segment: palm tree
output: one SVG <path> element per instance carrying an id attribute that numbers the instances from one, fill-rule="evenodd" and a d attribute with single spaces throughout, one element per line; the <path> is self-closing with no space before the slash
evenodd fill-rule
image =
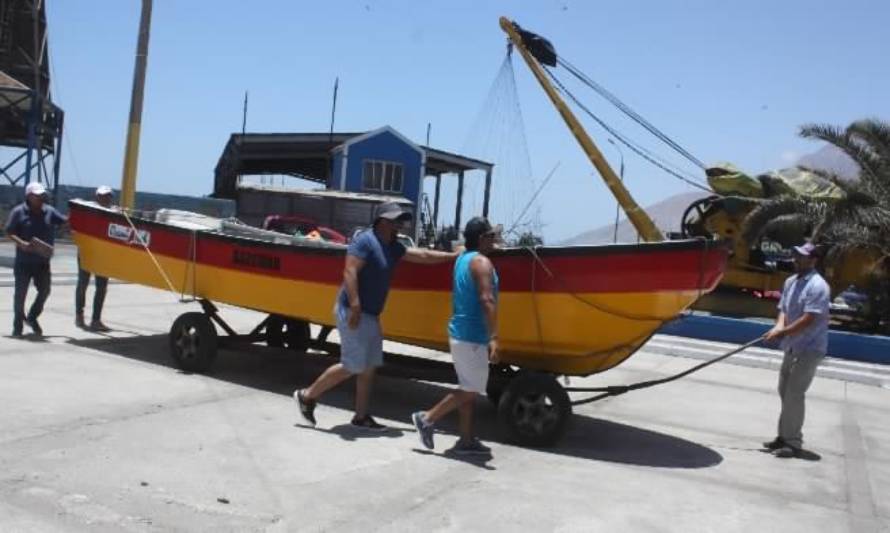
<path id="1" fill-rule="evenodd" d="M 828 125 L 804 125 L 799 132 L 802 137 L 828 142 L 848 155 L 860 168 L 858 180 L 846 180 L 826 171 L 817 169 L 805 169 L 833 182 L 844 193 L 841 198 L 815 198 L 796 195 L 785 195 L 764 200 L 747 216 L 744 231 L 747 242 L 755 242 L 763 236 L 781 236 L 778 241 L 786 245 L 807 237 L 828 248 L 828 261 L 837 260 L 853 249 L 866 249 L 878 252 L 882 258 L 890 257 L 890 123 L 872 119 L 856 121 L 844 129 Z"/>
<path id="2" fill-rule="evenodd" d="M 854 122 L 844 129 L 828 125 L 809 124 L 801 127 L 800 134 L 804 138 L 822 140 L 840 149 L 859 166 L 858 179 L 849 180 L 820 169 L 805 169 L 833 182 L 843 193 L 837 198 L 820 198 L 797 195 L 786 195 L 760 200 L 745 220 L 743 231 L 747 242 L 753 243 L 765 236 L 787 247 L 808 237 L 826 248 L 826 268 L 840 271 L 846 259 L 868 257 L 874 261 L 869 278 L 860 280 L 862 288 L 869 292 L 870 308 L 867 319 L 873 328 L 879 326 L 882 316 L 890 322 L 890 124 L 873 118 Z"/>

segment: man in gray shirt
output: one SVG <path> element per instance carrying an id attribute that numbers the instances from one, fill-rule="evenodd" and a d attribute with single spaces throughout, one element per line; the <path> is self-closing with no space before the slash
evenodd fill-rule
<path id="1" fill-rule="evenodd" d="M 786 280 L 779 305 L 779 314 L 775 325 L 764 338 L 768 341 L 781 340 L 781 347 L 785 351 L 779 377 L 778 390 L 781 401 L 781 411 L 778 423 L 778 435 L 774 440 L 763 444 L 777 457 L 787 458 L 800 456 L 802 445 L 802 429 L 805 412 L 805 394 L 815 375 L 818 365 L 827 353 L 829 314 L 830 288 L 825 280 L 815 269 L 821 251 L 810 242 L 794 248 L 794 257 L 797 273 Z"/>

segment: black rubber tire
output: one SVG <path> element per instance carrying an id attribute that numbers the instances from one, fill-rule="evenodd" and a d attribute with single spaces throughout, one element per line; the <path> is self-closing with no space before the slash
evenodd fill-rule
<path id="1" fill-rule="evenodd" d="M 497 364 L 490 367 L 489 377 L 486 386 L 486 395 L 489 401 L 497 409 L 500 399 L 509 382 L 518 375 L 518 371 L 514 368 L 503 364 Z"/>
<path id="2" fill-rule="evenodd" d="M 275 315 L 270 315 L 267 320 L 265 329 L 266 333 L 266 342 L 269 347 L 284 347 L 294 350 L 303 352 L 309 347 L 311 340 L 311 336 L 309 324 L 305 321 L 283 317 Z"/>
<path id="3" fill-rule="evenodd" d="M 520 374 L 509 382 L 501 395 L 498 405 L 498 417 L 507 439 L 520 445 L 531 447 L 545 447 L 554 445 L 562 436 L 566 430 L 572 413 L 572 408 L 568 394 L 552 375 L 529 372 Z"/>
<path id="4" fill-rule="evenodd" d="M 490 403 L 496 408 L 499 406 L 500 399 L 503 394 L 504 389 L 506 385 L 506 382 L 499 379 L 489 379 L 486 388 L 486 396 Z"/>
<path id="5" fill-rule="evenodd" d="M 179 368 L 191 372 L 206 372 L 211 368 L 217 354 L 218 342 L 217 332 L 210 318 L 201 312 L 189 312 L 181 315 L 174 321 L 169 334 L 169 344 L 171 355 Z"/>

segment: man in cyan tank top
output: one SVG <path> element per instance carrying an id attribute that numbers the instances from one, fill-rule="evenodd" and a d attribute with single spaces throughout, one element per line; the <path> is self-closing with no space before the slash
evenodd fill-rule
<path id="1" fill-rule="evenodd" d="M 457 454 L 488 454 L 492 451 L 475 437 L 472 430 L 472 420 L 474 401 L 477 395 L 485 391 L 489 373 L 489 363 L 498 363 L 497 313 L 499 280 L 495 268 L 487 256 L 493 250 L 497 234 L 486 218 L 476 216 L 467 223 L 464 232 L 466 250 L 456 260 L 453 274 L 452 315 L 448 325 L 450 348 L 458 378 L 458 389 L 444 398 L 430 410 L 414 412 L 412 418 L 423 446 L 433 450 L 434 423 L 456 408 L 459 413 L 459 426 L 460 438 L 452 449 Z"/>

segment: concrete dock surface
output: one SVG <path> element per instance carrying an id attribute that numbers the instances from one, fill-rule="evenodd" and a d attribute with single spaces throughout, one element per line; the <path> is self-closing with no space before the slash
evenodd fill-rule
<path id="1" fill-rule="evenodd" d="M 494 449 L 492 458 L 466 459 L 443 453 L 456 439 L 456 417 L 442 421 L 435 454 L 421 449 L 409 417 L 412 411 L 431 406 L 447 392 L 448 386 L 380 376 L 372 400 L 372 413 L 391 430 L 371 434 L 351 428 L 352 385 L 342 386 L 321 399 L 317 429 L 301 427 L 291 395 L 295 387 L 307 384 L 331 361 L 325 357 L 257 346 L 222 352 L 209 376 L 179 372 L 169 357 L 167 333 L 176 316 L 199 306 L 179 303 L 177 295 L 124 283 L 110 285 L 104 318 L 113 332 L 99 335 L 74 326 L 74 251 L 61 245 L 53 264 L 56 282 L 41 321 L 46 337 L 9 338 L 12 322 L 11 249 L 3 245 L 0 268 L 0 416 L 0 531 L 782 531 L 890 531 L 890 368 L 827 359 L 808 393 L 804 459 L 778 459 L 761 450 L 761 442 L 773 438 L 779 405 L 776 389 L 779 352 L 760 349 L 746 352 L 676 382 L 577 407 L 566 436 L 552 449 L 526 449 L 500 441 L 494 407 L 480 397 L 476 421 L 480 437 Z M 573 386 L 621 384 L 668 376 L 732 347 L 666 336 L 658 336 L 621 366 L 598 376 L 570 379 Z M 241 331 L 250 331 L 263 317 L 258 313 L 220 305 L 224 319 Z M 448 355 L 389 343 L 389 350 L 448 361 Z"/>

